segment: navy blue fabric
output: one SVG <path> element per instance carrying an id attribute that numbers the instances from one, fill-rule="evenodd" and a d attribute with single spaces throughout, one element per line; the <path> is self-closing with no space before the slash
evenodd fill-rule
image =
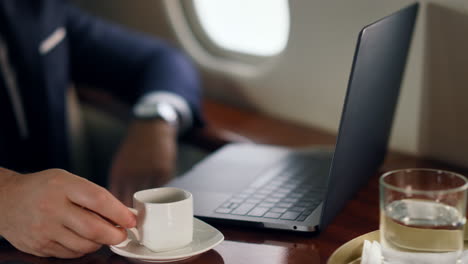
<path id="1" fill-rule="evenodd" d="M 30 171 L 55 167 L 69 169 L 66 110 L 66 90 L 71 82 L 105 90 L 128 104 L 133 104 L 140 96 L 153 91 L 168 91 L 179 95 L 187 100 L 195 116 L 195 126 L 201 125 L 199 76 L 191 62 L 185 56 L 162 40 L 125 29 L 87 14 L 65 1 L 57 0 L 1 0 L 0 5 L 0 34 L 8 46 L 9 58 L 15 71 L 20 92 L 24 106 L 30 136 L 24 141 L 18 137 L 18 130 L 5 89 L 4 78 L 0 78 L 0 166 L 23 171 Z M 66 28 L 66 38 L 43 56 L 39 51 L 40 43 L 61 27 Z"/>

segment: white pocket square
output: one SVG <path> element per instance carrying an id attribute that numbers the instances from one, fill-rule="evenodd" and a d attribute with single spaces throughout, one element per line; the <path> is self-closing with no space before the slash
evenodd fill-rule
<path id="1" fill-rule="evenodd" d="M 40 44 L 39 49 L 40 54 L 44 55 L 46 54 L 59 44 L 65 38 L 66 34 L 66 29 L 63 27 L 59 27 Z"/>

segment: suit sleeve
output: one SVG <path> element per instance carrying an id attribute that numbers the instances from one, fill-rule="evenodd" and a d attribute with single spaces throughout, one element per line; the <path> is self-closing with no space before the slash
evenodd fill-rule
<path id="1" fill-rule="evenodd" d="M 68 37 L 70 41 L 70 58 L 71 76 L 74 82 L 86 84 L 103 89 L 116 96 L 127 103 L 133 104 L 140 98 L 146 94 L 159 91 L 173 93 L 185 99 L 192 110 L 194 125 L 199 127 L 202 123 L 200 111 L 200 83 L 198 74 L 194 66 L 188 58 L 179 51 L 163 41 L 159 39 L 138 33 L 93 17 L 72 6 L 68 6 L 66 24 Z"/>

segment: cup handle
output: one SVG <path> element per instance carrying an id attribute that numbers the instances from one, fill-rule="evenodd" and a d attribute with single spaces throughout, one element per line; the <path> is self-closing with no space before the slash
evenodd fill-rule
<path id="1" fill-rule="evenodd" d="M 133 234 L 137 241 L 140 241 L 140 237 L 138 231 L 136 227 L 132 227 L 134 228 L 128 228 L 127 230 L 131 232 Z M 136 216 L 138 216 L 138 211 L 136 209 L 128 207 L 129 210 Z"/>

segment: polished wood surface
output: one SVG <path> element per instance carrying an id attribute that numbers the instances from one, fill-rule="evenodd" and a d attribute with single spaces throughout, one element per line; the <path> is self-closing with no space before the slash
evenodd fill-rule
<path id="1" fill-rule="evenodd" d="M 328 227 L 319 234 L 307 234 L 282 231 L 253 229 L 244 227 L 212 224 L 225 235 L 225 241 L 213 249 L 203 254 L 178 263 L 237 264 L 255 264 L 316 263 L 325 264 L 330 255 L 342 244 L 362 234 L 378 229 L 378 177 L 382 172 L 397 168 L 420 167 L 427 167 L 453 170 L 467 175 L 468 170 L 437 162 L 391 152 L 382 167 L 354 197 Z M 198 139 L 205 142 L 213 149 L 222 144 L 229 141 L 247 141 L 296 147 L 320 144 L 334 144 L 335 136 L 319 130 L 279 120 L 259 114 L 254 111 L 241 110 L 216 103 L 208 100 L 204 105 L 209 126 L 207 131 L 198 135 Z M 70 260 L 62 260 L 46 258 L 39 258 L 20 252 L 3 240 L 0 244 L 0 264 L 7 263 L 33 263 L 37 264 L 48 263 L 142 263 L 113 254 L 108 248 L 104 247 L 97 252 L 78 259 Z M 211 144 L 206 137 L 212 137 Z"/>

